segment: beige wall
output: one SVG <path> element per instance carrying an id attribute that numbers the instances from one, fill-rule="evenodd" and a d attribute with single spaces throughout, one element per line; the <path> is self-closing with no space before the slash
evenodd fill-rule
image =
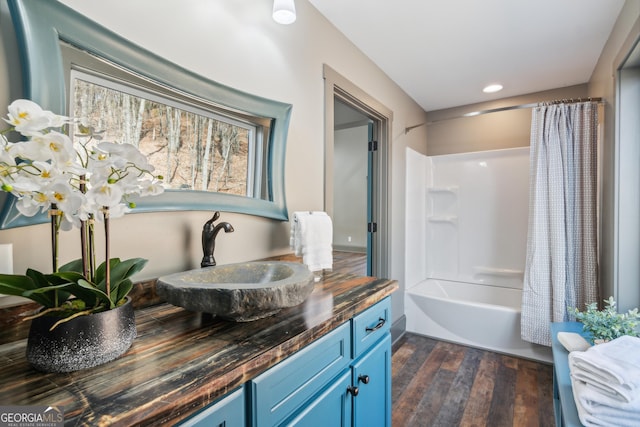
<path id="1" fill-rule="evenodd" d="M 271 20 L 272 0 L 237 0 L 224 2 L 185 0 L 174 2 L 151 0 L 63 0 L 65 4 L 138 44 L 210 79 L 261 96 L 293 104 L 286 155 L 286 196 L 289 210 L 323 210 L 324 188 L 324 97 L 323 64 L 327 64 L 388 108 L 393 111 L 391 181 L 391 249 L 390 276 L 402 281 L 404 274 L 404 202 L 405 148 L 409 146 L 420 152 L 426 152 L 425 132 L 418 130 L 405 135 L 404 127 L 427 120 L 424 111 L 364 55 L 333 27 L 306 1 L 297 1 L 298 21 L 292 25 L 282 27 Z M 173 212 L 131 215 L 113 222 L 112 253 L 121 257 L 144 256 L 150 262 L 138 279 L 149 278 L 199 265 L 201 257 L 200 236 L 202 224 L 211 216 L 210 212 Z M 288 252 L 289 224 L 246 215 L 223 213 L 221 218 L 234 224 L 235 233 L 218 236 L 216 259 L 221 264 L 255 259 Z M 0 243 L 11 242 L 15 245 L 15 272 L 23 272 L 28 266 L 45 270 L 49 268 L 48 233 L 46 225 L 0 231 Z M 5 111 L 10 100 L 20 95 L 20 82 L 15 75 L 18 59 L 5 35 L 0 43 L 0 111 Z M 63 238 L 62 261 L 78 257 L 75 234 Z M 398 292 L 394 298 L 394 318 L 403 313 L 402 295 Z M 4 11 L 0 28 L 6 29 L 9 18 Z"/>
<path id="2" fill-rule="evenodd" d="M 614 226 L 616 217 L 615 202 L 615 191 L 616 117 L 615 113 L 616 99 L 615 87 L 617 70 L 640 37 L 640 1 L 634 0 L 627 0 L 601 55 L 589 83 L 589 95 L 606 99 L 604 134 L 601 159 L 602 171 L 601 240 L 600 274 L 601 290 L 601 295 L 605 298 L 611 295 L 617 296 L 617 287 L 633 286 L 638 287 L 639 283 L 617 283 L 617 275 L 616 268 L 617 262 L 616 245 L 617 239 Z M 640 301 L 618 301 L 621 308 L 640 305 Z"/>
<path id="3" fill-rule="evenodd" d="M 428 155 L 437 155 L 510 148 L 528 146 L 530 137 L 531 109 L 526 108 L 502 111 L 467 117 L 462 115 L 474 112 L 483 111 L 560 99 L 573 99 L 584 98 L 588 96 L 587 85 L 583 84 L 540 92 L 516 97 L 504 98 L 490 102 L 473 104 L 449 109 L 428 112 L 428 124 L 427 129 L 428 147 L 427 151 Z"/>

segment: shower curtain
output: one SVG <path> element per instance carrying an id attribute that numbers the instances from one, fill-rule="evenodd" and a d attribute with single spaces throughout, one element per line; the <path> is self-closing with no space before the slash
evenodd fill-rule
<path id="1" fill-rule="evenodd" d="M 524 340 L 543 345 L 551 346 L 550 322 L 569 321 L 567 306 L 583 309 L 585 304 L 598 300 L 597 268 L 597 122 L 598 106 L 596 102 L 581 103 L 544 105 L 533 109 L 530 154 L 530 170 L 529 219 L 522 307 L 521 335 Z"/>

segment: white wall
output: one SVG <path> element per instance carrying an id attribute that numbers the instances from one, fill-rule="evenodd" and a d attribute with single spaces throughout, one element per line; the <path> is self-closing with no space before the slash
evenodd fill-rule
<path id="1" fill-rule="evenodd" d="M 366 249 L 367 243 L 367 173 L 368 165 L 367 156 L 368 128 L 367 125 L 340 130 L 336 130 L 334 134 L 334 183 L 336 183 L 334 190 L 334 201 L 333 216 L 334 232 L 333 241 L 334 247 L 345 248 L 353 248 L 357 250 Z"/>
<path id="2" fill-rule="evenodd" d="M 407 165 L 408 180 L 415 176 L 422 176 L 423 182 L 411 181 L 407 183 L 406 280 L 408 288 L 427 278 L 432 278 L 471 283 L 480 283 L 521 289 L 525 264 L 528 221 L 529 167 L 529 147 L 493 150 L 426 157 L 409 149 Z"/>
<path id="3" fill-rule="evenodd" d="M 289 210 L 322 210 L 324 206 L 324 129 L 324 100 L 322 68 L 325 63 L 393 111 L 390 196 L 391 212 L 390 277 L 398 279 L 403 287 L 404 271 L 404 194 L 405 148 L 409 146 L 420 152 L 426 152 L 426 132 L 421 128 L 404 135 L 404 127 L 427 121 L 425 112 L 363 54 L 332 26 L 305 0 L 296 1 L 298 20 L 290 26 L 278 25 L 271 20 L 272 0 L 183 0 L 176 2 L 149 0 L 63 0 L 65 4 L 139 45 L 210 79 L 258 95 L 293 104 L 286 155 L 286 196 Z M 136 279 L 144 279 L 197 266 L 201 258 L 200 235 L 202 225 L 210 216 L 210 212 L 173 212 L 129 215 L 112 223 L 112 253 L 121 257 L 143 256 L 149 259 L 147 267 Z M 219 236 L 215 258 L 221 264 L 254 259 L 290 252 L 288 245 L 289 224 L 245 215 L 223 213 L 221 218 L 234 224 L 235 233 Z M 44 270 L 49 269 L 48 232 L 46 225 L 0 231 L 0 243 L 14 243 L 14 271 L 23 272 L 28 266 Z M 4 111 L 11 100 L 20 96 L 19 60 L 5 31 L 10 24 L 4 4 L 0 24 L 3 34 L 0 44 L 0 111 Z M 76 233 L 63 237 L 62 261 L 78 258 Z M 403 314 L 402 296 L 398 292 L 393 301 L 394 319 Z"/>
<path id="4" fill-rule="evenodd" d="M 529 147 L 493 150 L 428 157 L 426 194 L 427 226 L 427 261 L 428 277 L 470 283 L 486 283 L 499 286 L 522 288 L 526 254 L 526 244 L 528 224 L 529 184 Z"/>
<path id="5" fill-rule="evenodd" d="M 426 194 L 428 163 L 429 157 L 411 148 L 406 148 L 406 206 L 405 210 L 406 216 L 406 231 L 405 242 L 406 246 L 405 269 L 405 280 L 407 289 L 428 277 L 427 260 L 427 226 Z"/>

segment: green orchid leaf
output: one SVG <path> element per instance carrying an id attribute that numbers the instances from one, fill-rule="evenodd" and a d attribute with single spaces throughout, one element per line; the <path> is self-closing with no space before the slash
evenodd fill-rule
<path id="1" fill-rule="evenodd" d="M 57 290 L 67 289 L 73 286 L 75 284 L 66 282 L 62 284 L 52 285 L 42 287 L 28 290 L 22 294 L 24 297 L 31 298 L 32 295 L 37 294 L 41 294 Z"/>
<path id="2" fill-rule="evenodd" d="M 51 282 L 47 276 L 36 270 L 31 269 L 27 269 L 26 274 L 33 282 L 35 287 L 30 293 L 24 293 L 23 296 L 33 300 L 43 305 L 48 308 L 57 307 L 69 298 L 70 296 L 69 292 L 65 291 L 64 287 L 58 287 L 58 285 L 64 285 L 68 281 L 57 281 Z"/>
<path id="3" fill-rule="evenodd" d="M 97 268 L 95 274 L 95 280 L 99 287 L 105 282 L 106 272 L 106 262 L 102 262 Z M 120 263 L 120 258 L 111 258 L 109 261 L 110 270 L 112 271 L 114 267 Z"/>
<path id="4" fill-rule="evenodd" d="M 22 295 L 24 297 L 39 303 L 47 308 L 53 308 L 58 307 L 66 301 L 70 297 L 71 293 L 69 291 L 73 284 L 71 283 L 65 283 L 63 284 L 46 286 L 25 291 Z M 57 292 L 57 298 L 55 297 Z"/>
<path id="5" fill-rule="evenodd" d="M 125 279 L 120 282 L 115 290 L 112 289 L 112 300 L 116 305 L 126 297 L 129 293 L 133 287 L 133 282 L 129 279 Z"/>
<path id="6" fill-rule="evenodd" d="M 0 274 L 0 293 L 7 295 L 22 296 L 23 292 L 30 289 L 36 288 L 36 286 L 32 279 L 28 276 L 20 275 Z"/>
<path id="7" fill-rule="evenodd" d="M 70 262 L 58 268 L 58 272 L 77 272 L 81 273 L 83 270 L 82 259 L 77 259 L 75 260 Z"/>
<path id="8" fill-rule="evenodd" d="M 86 302 L 88 306 L 98 304 L 89 304 L 89 295 L 93 296 L 95 300 L 100 301 L 106 304 L 110 309 L 115 308 L 115 304 L 111 300 L 107 294 L 99 289 L 91 283 L 84 279 L 82 279 L 77 282 L 77 287 L 74 288 L 76 291 L 75 295 Z M 78 293 L 84 294 L 81 298 Z"/>
<path id="9" fill-rule="evenodd" d="M 50 285 L 50 282 L 49 282 L 44 274 L 36 270 L 31 269 L 27 269 L 26 274 L 26 276 L 32 279 L 34 283 L 36 288 L 41 288 L 46 287 Z"/>
<path id="10" fill-rule="evenodd" d="M 110 264 L 110 281 L 111 283 L 110 288 L 112 291 L 120 286 L 120 282 L 129 278 L 134 274 L 142 270 L 148 261 L 142 258 L 134 258 L 121 261 L 117 258 L 112 258 Z M 103 262 L 98 270 L 101 270 L 100 277 L 96 271 L 96 280 L 98 288 L 106 292 L 106 280 L 104 276 L 105 272 L 105 265 Z"/>
<path id="11" fill-rule="evenodd" d="M 49 281 L 53 283 L 57 281 L 62 282 L 69 282 L 76 283 L 82 279 L 86 279 L 83 274 L 77 271 L 60 271 L 46 276 Z"/>

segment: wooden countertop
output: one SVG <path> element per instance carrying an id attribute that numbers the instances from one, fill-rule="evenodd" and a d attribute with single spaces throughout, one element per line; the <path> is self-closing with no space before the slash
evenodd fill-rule
<path id="1" fill-rule="evenodd" d="M 392 293 L 398 286 L 396 281 L 334 272 L 325 272 L 323 279 L 317 283 L 311 296 L 301 305 L 284 310 L 272 317 L 248 323 L 236 323 L 216 320 L 205 314 L 191 312 L 164 303 L 136 311 L 137 337 L 129 351 L 116 360 L 95 368 L 67 374 L 46 374 L 33 370 L 25 359 L 26 339 L 0 344 L 0 405 L 28 405 L 65 406 L 65 425 L 100 426 L 166 425 L 174 423 L 203 408 L 221 396 L 241 385 Z M 318 307 L 328 307 L 325 312 L 318 312 Z"/>

